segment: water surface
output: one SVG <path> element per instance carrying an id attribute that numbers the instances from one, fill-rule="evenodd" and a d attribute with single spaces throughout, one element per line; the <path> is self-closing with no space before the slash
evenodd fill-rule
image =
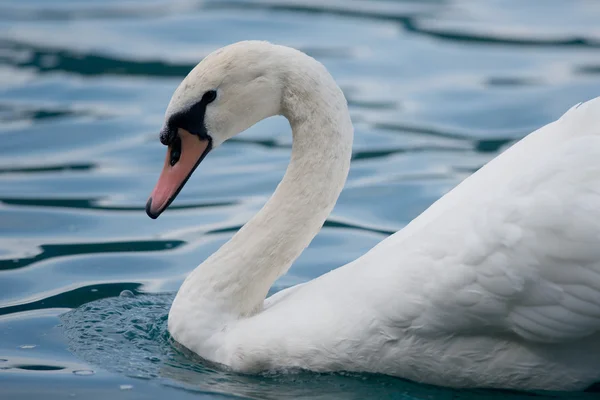
<path id="1" fill-rule="evenodd" d="M 296 47 L 323 61 L 346 93 L 356 130 L 353 163 L 348 183 L 325 227 L 287 275 L 276 283 L 274 291 L 318 276 L 361 255 L 386 236 L 399 229 L 472 172 L 528 132 L 555 119 L 574 104 L 600 95 L 600 4 L 592 1 L 553 0 L 542 3 L 514 1 L 332 1 L 56 0 L 6 0 L 0 4 L 0 356 L 0 397 L 15 399 L 85 397 L 91 399 L 175 398 L 395 398 L 399 399 L 524 398 L 532 394 L 442 389 L 382 376 L 347 374 L 235 375 L 206 364 L 171 342 L 164 326 L 170 301 L 187 273 L 221 245 L 263 205 L 282 176 L 289 159 L 291 140 L 289 125 L 282 117 L 264 121 L 210 154 L 171 207 L 158 221 L 147 218 L 143 207 L 162 166 L 164 151 L 157 138 L 171 93 L 186 73 L 210 51 L 232 42 L 248 39 L 264 39 Z M 540 397 L 590 398 L 591 394 L 544 394 Z"/>

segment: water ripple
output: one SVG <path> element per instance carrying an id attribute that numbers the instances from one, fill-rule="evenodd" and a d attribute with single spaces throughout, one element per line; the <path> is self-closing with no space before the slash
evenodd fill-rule
<path id="1" fill-rule="evenodd" d="M 32 310 L 38 310 L 58 308 L 76 308 L 95 300 L 114 297 L 119 295 L 124 290 L 136 291 L 141 285 L 138 283 L 121 282 L 117 283 L 96 284 L 91 286 L 85 286 L 70 290 L 66 290 L 58 294 L 49 296 L 36 300 L 24 302 L 9 306 L 0 307 L 0 315 L 6 315 L 24 312 Z"/>
<path id="2" fill-rule="evenodd" d="M 167 249 L 174 249 L 184 244 L 183 241 L 156 240 L 152 241 L 145 241 L 113 242 L 90 243 L 48 244 L 39 246 L 39 253 L 34 256 L 26 258 L 22 258 L 0 259 L 0 271 L 23 268 L 31 264 L 52 258 L 73 255 L 101 253 L 128 252 L 138 252 L 159 251 Z"/>
<path id="3" fill-rule="evenodd" d="M 141 76 L 172 77 L 184 77 L 193 68 L 195 64 L 171 64 L 161 61 L 142 61 L 119 59 L 98 54 L 88 54 L 67 49 L 40 47 L 31 44 L 5 40 L 0 42 L 0 50 L 16 52 L 25 52 L 28 56 L 22 57 L 0 56 L 0 62 L 19 68 L 33 68 L 40 73 L 61 71 L 85 76 L 106 75 Z"/>

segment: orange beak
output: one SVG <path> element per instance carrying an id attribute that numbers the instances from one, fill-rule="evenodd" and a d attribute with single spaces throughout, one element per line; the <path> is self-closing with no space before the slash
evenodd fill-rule
<path id="1" fill-rule="evenodd" d="M 156 219 L 172 202 L 183 187 L 196 168 L 204 158 L 211 148 L 211 141 L 200 138 L 179 127 L 178 133 L 173 142 L 169 145 L 163 168 L 157 183 L 148 200 L 146 206 L 146 211 L 149 217 Z"/>

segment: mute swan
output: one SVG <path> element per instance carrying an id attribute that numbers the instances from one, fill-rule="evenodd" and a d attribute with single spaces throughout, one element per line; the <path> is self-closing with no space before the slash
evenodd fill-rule
<path id="1" fill-rule="evenodd" d="M 209 55 L 193 69 L 176 90 L 168 106 L 160 139 L 168 148 L 164 168 L 146 206 L 147 215 L 155 219 L 170 204 L 203 158 L 214 148 L 264 118 L 280 114 L 288 118 L 293 132 L 292 158 L 283 179 L 268 202 L 235 236 L 196 268 L 183 283 L 169 312 L 168 329 L 175 340 L 206 359 L 245 373 L 296 368 L 318 371 L 359 371 L 387 374 L 427 383 L 448 386 L 564 390 L 582 390 L 600 378 L 600 97 L 571 108 L 563 117 L 527 136 L 453 189 L 402 230 L 382 241 L 365 255 L 318 278 L 265 298 L 272 283 L 285 272 L 317 233 L 333 207 L 345 183 L 350 164 L 353 130 L 344 95 L 322 64 L 299 51 L 265 42 L 248 41 L 229 45 Z"/>

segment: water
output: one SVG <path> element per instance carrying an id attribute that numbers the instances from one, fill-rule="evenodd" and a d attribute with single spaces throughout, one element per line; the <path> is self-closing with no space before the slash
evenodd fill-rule
<path id="1" fill-rule="evenodd" d="M 289 158 L 291 139 L 286 121 L 278 118 L 267 120 L 210 154 L 168 211 L 157 221 L 150 220 L 142 209 L 160 171 L 165 153 L 157 138 L 166 104 L 182 77 L 207 53 L 223 45 L 243 39 L 264 39 L 297 47 L 321 60 L 341 85 L 349 101 L 356 132 L 352 169 L 347 186 L 326 226 L 285 277 L 276 283 L 273 291 L 310 279 L 354 259 L 406 223 L 514 140 L 560 116 L 571 105 L 600 95 L 600 4 L 593 1 L 556 0 L 543 2 L 501 1 L 327 1 L 61 0 L 4 0 L 0 5 L 0 360 L 0 397 L 9 399 L 62 398 L 112 399 L 157 398 L 368 398 L 425 399 L 526 398 L 534 394 L 443 389 L 381 376 L 346 374 L 236 375 L 207 364 L 172 343 L 164 327 L 170 301 L 187 273 L 222 244 L 264 203 L 282 176 Z M 589 398 L 594 394 L 544 394 L 540 397 Z"/>

